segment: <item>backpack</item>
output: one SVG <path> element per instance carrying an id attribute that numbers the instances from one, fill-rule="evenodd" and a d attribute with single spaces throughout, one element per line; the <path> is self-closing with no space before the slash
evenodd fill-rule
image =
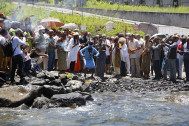
<path id="1" fill-rule="evenodd" d="M 7 40 L 5 44 L 3 45 L 2 46 L 4 53 L 5 56 L 8 57 L 12 57 L 16 48 L 13 50 L 12 47 L 12 41 L 14 37 L 10 38 L 12 39 Z"/>

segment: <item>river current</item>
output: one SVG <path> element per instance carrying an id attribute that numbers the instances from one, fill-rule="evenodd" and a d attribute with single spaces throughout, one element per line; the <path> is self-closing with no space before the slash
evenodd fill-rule
<path id="1" fill-rule="evenodd" d="M 161 92 L 157 93 L 146 93 L 140 94 L 134 93 L 118 92 L 114 93 L 110 92 L 105 92 L 103 93 L 97 93 L 93 94 L 94 101 L 88 102 L 86 106 L 78 107 L 74 109 L 68 108 L 57 108 L 41 110 L 35 109 L 24 110 L 6 109 L 0 109 L 0 126 L 102 126 L 100 125 L 109 126 L 127 126 L 134 125 L 132 126 L 138 125 L 142 126 L 153 125 L 162 125 L 185 126 L 189 126 L 189 93 L 185 93 L 171 94 Z"/>

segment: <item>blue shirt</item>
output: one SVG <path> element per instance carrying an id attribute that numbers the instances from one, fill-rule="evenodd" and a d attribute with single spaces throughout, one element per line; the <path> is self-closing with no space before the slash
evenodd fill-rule
<path id="1" fill-rule="evenodd" d="M 86 52 L 84 54 L 86 55 L 84 55 L 86 60 L 94 59 L 93 58 L 93 56 L 95 52 L 97 57 L 99 54 L 99 53 L 96 49 L 92 47 L 92 52 L 89 52 L 88 48 L 90 48 L 88 46 L 86 47 L 81 50 L 80 49 L 80 53 L 83 57 L 83 52 Z"/>
<path id="2" fill-rule="evenodd" d="M 12 48 L 14 52 L 13 57 L 14 56 L 21 54 L 22 54 L 22 52 L 20 48 L 21 45 L 26 45 L 26 40 L 24 36 L 22 41 L 19 37 L 15 36 L 14 37 L 12 41 Z M 16 51 L 14 51 L 14 50 L 15 50 Z"/>

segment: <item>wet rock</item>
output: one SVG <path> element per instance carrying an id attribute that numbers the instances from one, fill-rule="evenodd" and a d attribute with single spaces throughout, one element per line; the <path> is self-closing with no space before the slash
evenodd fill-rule
<path id="1" fill-rule="evenodd" d="M 67 87 L 71 87 L 72 91 L 81 91 L 82 87 L 81 89 L 82 83 L 83 82 L 76 80 L 72 80 L 68 81 L 68 82 L 65 86 Z"/>
<path id="2" fill-rule="evenodd" d="M 30 82 L 30 84 L 35 85 L 43 86 L 44 85 L 47 83 L 45 79 L 36 78 L 34 79 Z"/>
<path id="3" fill-rule="evenodd" d="M 94 100 L 92 96 L 93 95 L 85 95 L 84 98 L 86 101 L 93 101 Z"/>
<path id="4" fill-rule="evenodd" d="M 89 101 L 93 101 L 94 100 L 91 94 L 87 92 L 80 92 L 81 95 L 82 93 L 82 95 L 86 101 L 89 100 Z"/>
<path id="5" fill-rule="evenodd" d="M 43 95 L 46 97 L 50 98 L 55 94 L 62 94 L 66 93 L 66 91 L 63 86 L 57 87 L 59 86 L 53 86 L 55 85 L 52 86 L 48 85 L 44 85 L 43 90 Z"/>
<path id="6" fill-rule="evenodd" d="M 91 83 L 90 82 L 86 82 L 88 83 L 84 83 L 81 87 L 81 90 L 85 92 L 90 92 L 90 87 Z"/>
<path id="7" fill-rule="evenodd" d="M 34 101 L 32 105 L 32 108 L 43 109 L 41 108 L 45 109 L 49 108 L 49 105 L 50 99 L 49 99 L 45 97 L 37 97 Z"/>
<path id="8" fill-rule="evenodd" d="M 71 93 L 72 91 L 72 90 L 70 87 L 66 87 L 66 93 Z"/>
<path id="9" fill-rule="evenodd" d="M 25 103 L 26 105 L 30 105 L 33 101 L 35 98 L 39 96 L 39 92 L 41 91 L 41 87 L 37 86 L 29 85 L 25 86 L 12 86 L 8 87 L 0 88 L 0 107 L 17 107 Z"/>
<path id="10" fill-rule="evenodd" d="M 79 93 L 70 93 L 68 94 L 63 94 L 53 95 L 51 99 L 50 106 L 53 107 L 69 107 L 73 105 L 74 103 L 78 106 L 85 105 L 86 103 L 86 102 L 83 96 Z"/>
<path id="11" fill-rule="evenodd" d="M 51 81 L 48 83 L 48 85 L 52 85 L 61 86 L 61 80 L 60 79 L 56 79 Z"/>
<path id="12" fill-rule="evenodd" d="M 29 108 L 30 107 L 25 104 L 23 104 L 18 107 L 20 110 L 28 110 Z"/>

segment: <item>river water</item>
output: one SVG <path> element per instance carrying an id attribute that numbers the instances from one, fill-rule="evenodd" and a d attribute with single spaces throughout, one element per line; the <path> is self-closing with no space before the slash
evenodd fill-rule
<path id="1" fill-rule="evenodd" d="M 106 92 L 98 94 L 92 94 L 95 100 L 91 102 L 88 102 L 86 106 L 78 107 L 76 109 L 66 108 L 56 108 L 43 110 L 31 109 L 27 110 L 1 109 L 0 112 L 0 126 L 61 126 L 84 126 L 88 125 L 93 126 L 102 126 L 100 125 L 110 126 L 117 125 L 115 126 L 140 125 L 146 126 L 149 125 L 172 125 L 179 126 L 177 125 L 185 126 L 189 126 L 189 93 L 168 94 L 163 92 L 155 93 L 146 93 L 140 94 L 121 92 L 111 93 L 113 92 Z"/>

